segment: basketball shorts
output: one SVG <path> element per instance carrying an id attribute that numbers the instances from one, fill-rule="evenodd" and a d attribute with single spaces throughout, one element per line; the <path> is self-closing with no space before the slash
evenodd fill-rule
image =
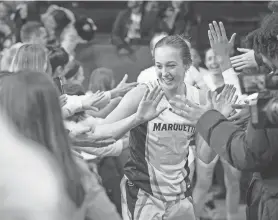
<path id="1" fill-rule="evenodd" d="M 123 220 L 196 220 L 193 206 L 192 197 L 188 197 L 183 199 L 175 200 L 177 201 L 164 202 L 154 197 L 143 190 L 137 187 L 124 176 L 121 182 L 122 208 L 122 214 Z"/>

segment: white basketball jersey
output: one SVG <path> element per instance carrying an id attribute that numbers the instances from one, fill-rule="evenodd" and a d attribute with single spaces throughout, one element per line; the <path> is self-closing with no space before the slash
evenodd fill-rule
<path id="1" fill-rule="evenodd" d="M 189 150 L 189 144 L 195 132 L 195 127 L 191 126 L 188 121 L 170 111 L 171 106 L 164 95 L 157 108 L 168 107 L 165 111 L 156 118 L 130 131 L 131 158 L 125 167 L 125 173 L 130 181 L 155 197 L 164 201 L 173 201 L 186 192 L 187 188 L 186 184 L 184 180 L 189 174 L 189 170 L 185 167 Z M 199 104 L 199 93 L 198 89 L 190 85 L 186 85 L 187 90 L 186 97 L 191 101 Z M 150 89 L 159 83 L 155 81 L 147 84 Z"/>

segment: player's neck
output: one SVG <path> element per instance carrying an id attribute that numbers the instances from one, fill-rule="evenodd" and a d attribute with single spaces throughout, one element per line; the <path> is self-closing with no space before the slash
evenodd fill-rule
<path id="1" fill-rule="evenodd" d="M 178 87 L 170 90 L 166 89 L 168 90 L 164 90 L 166 98 L 169 100 L 173 99 L 176 95 L 186 96 L 186 87 L 184 83 L 181 83 Z"/>

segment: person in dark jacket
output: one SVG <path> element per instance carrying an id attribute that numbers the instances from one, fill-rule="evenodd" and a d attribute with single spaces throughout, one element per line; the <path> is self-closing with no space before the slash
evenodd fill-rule
<path id="1" fill-rule="evenodd" d="M 228 91 L 221 93 L 220 98 L 211 105 L 209 101 L 206 106 L 198 106 L 193 103 L 187 103 L 190 107 L 180 104 L 173 104 L 178 110 L 174 109 L 173 111 L 187 118 L 194 115 L 196 120 L 192 120 L 192 124 L 197 124 L 196 129 L 203 138 L 206 143 L 219 155 L 233 166 L 240 170 L 253 172 L 253 178 L 250 184 L 247 194 L 247 220 L 274 220 L 278 219 L 278 172 L 276 168 L 278 164 L 278 150 L 277 146 L 278 136 L 278 129 L 274 128 L 268 129 L 255 129 L 249 120 L 247 126 L 247 130 L 235 125 L 234 121 L 228 121 L 227 117 L 232 110 L 230 99 L 224 94 Z M 253 48 L 256 52 L 260 52 L 264 58 L 269 60 L 277 70 L 278 66 L 277 58 L 278 56 L 278 43 L 277 38 L 278 28 L 276 24 L 278 23 L 278 14 L 275 12 L 270 15 L 262 22 L 262 26 L 256 32 L 254 36 L 254 43 Z M 222 47 L 229 42 L 225 37 L 223 32 L 216 27 L 217 34 L 222 34 Z M 247 109 L 243 109 L 239 115 L 238 120 L 246 116 Z"/>
<path id="2" fill-rule="evenodd" d="M 159 10 L 157 2 L 147 2 L 130 0 L 128 3 L 128 8 L 123 10 L 119 12 L 115 21 L 112 28 L 111 39 L 112 44 L 116 46 L 117 52 L 121 53 L 123 51 L 128 52 L 129 54 L 133 53 L 132 45 L 141 45 L 148 44 L 153 35 L 156 31 L 156 27 L 158 24 L 158 16 Z"/>

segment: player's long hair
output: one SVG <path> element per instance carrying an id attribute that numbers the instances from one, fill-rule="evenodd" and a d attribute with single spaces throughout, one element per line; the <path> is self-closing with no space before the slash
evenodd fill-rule
<path id="1" fill-rule="evenodd" d="M 84 200 L 85 192 L 81 182 L 81 176 L 78 168 L 73 159 L 68 139 L 68 136 L 64 127 L 58 95 L 51 79 L 48 75 L 39 72 L 21 71 L 23 72 L 1 74 L 0 85 L 0 104 L 19 133 L 45 147 L 53 156 L 56 159 L 64 174 L 65 180 L 65 186 L 69 196 L 79 208 Z"/>

